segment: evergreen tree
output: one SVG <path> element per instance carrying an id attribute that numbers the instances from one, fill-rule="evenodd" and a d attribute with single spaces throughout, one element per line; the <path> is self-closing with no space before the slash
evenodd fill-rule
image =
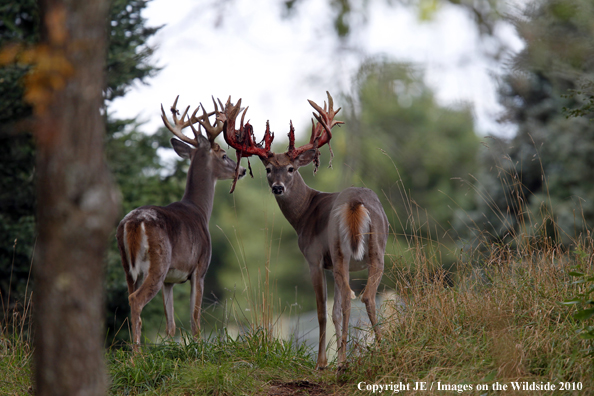
<path id="1" fill-rule="evenodd" d="M 471 223 L 492 239 L 507 239 L 522 235 L 542 234 L 553 237 L 560 242 L 565 242 L 585 231 L 594 219 L 594 125 L 585 118 L 568 118 L 564 108 L 573 109 L 584 105 L 579 96 L 567 94 L 580 88 L 585 81 L 592 80 L 594 65 L 591 58 L 594 36 L 591 22 L 594 17 L 594 5 L 588 0 L 544 0 L 533 2 L 516 21 L 517 31 L 526 43 L 525 48 L 513 58 L 512 66 L 503 79 L 499 98 L 506 110 L 503 121 L 517 125 L 517 133 L 510 143 L 498 138 L 490 145 L 493 151 L 485 152 L 483 170 L 478 178 L 478 210 L 470 215 Z M 556 235 L 552 230 L 553 221 L 562 231 Z"/>
<path id="2" fill-rule="evenodd" d="M 33 117 L 31 107 L 25 100 L 27 78 L 32 66 L 19 62 L 12 62 L 4 60 L 12 47 L 22 51 L 33 48 L 39 41 L 39 7 L 34 0 L 4 2 L 0 7 L 0 82 L 0 200 L 0 291 L 3 301 L 7 302 L 9 290 L 11 294 L 11 304 L 23 299 L 28 280 L 36 236 L 35 225 L 35 143 L 31 133 Z M 144 82 L 159 70 L 150 60 L 154 49 L 146 42 L 160 28 L 145 26 L 146 22 L 141 13 L 147 4 L 147 0 L 114 0 L 111 4 L 109 20 L 105 23 L 109 33 L 106 69 L 106 85 L 104 92 L 107 122 L 107 149 L 118 147 L 117 141 L 125 140 L 126 135 L 137 136 L 134 120 L 116 120 L 109 116 L 109 105 L 113 99 L 125 94 L 128 88 L 136 81 Z M 120 146 L 131 151 L 119 154 L 121 158 L 127 158 L 129 166 L 119 165 L 124 168 L 134 169 L 134 158 L 129 152 L 137 152 L 136 147 Z M 143 139 L 131 139 L 129 145 L 148 145 Z M 149 146 L 155 158 L 157 147 L 152 147 L 152 140 Z M 107 154 L 112 158 L 119 155 L 111 152 Z"/>

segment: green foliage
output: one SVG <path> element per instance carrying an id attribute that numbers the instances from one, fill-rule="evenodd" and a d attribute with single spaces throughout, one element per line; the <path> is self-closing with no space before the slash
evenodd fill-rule
<path id="1" fill-rule="evenodd" d="M 405 5 L 413 9 L 417 14 L 420 21 L 432 20 L 445 3 L 454 5 L 468 12 L 469 16 L 473 18 L 481 34 L 493 36 L 496 23 L 501 20 L 509 4 L 501 0 L 486 0 L 478 2 L 473 0 L 384 0 L 384 2 L 392 6 L 397 5 Z M 333 12 L 332 19 L 333 30 L 341 41 L 355 35 L 361 27 L 368 23 L 367 15 L 369 6 L 374 1 L 366 0 L 327 0 Z M 284 0 L 284 9 L 286 16 L 290 16 L 298 10 L 301 0 Z"/>
<path id="2" fill-rule="evenodd" d="M 108 354 L 108 366 L 110 370 L 111 382 L 111 394 L 137 394 L 152 390 L 159 387 L 162 383 L 175 377 L 178 367 L 182 360 L 179 352 L 183 351 L 179 344 L 164 344 L 160 346 L 152 348 L 145 348 L 143 354 L 133 358 L 129 352 L 123 349 L 113 349 Z"/>
<path id="3" fill-rule="evenodd" d="M 349 138 L 338 142 L 334 146 L 345 145 L 349 174 L 346 178 L 362 184 L 376 191 L 387 209 L 392 205 L 399 219 L 391 219 L 391 226 L 397 234 L 409 232 L 411 223 L 407 217 L 419 214 L 421 224 L 430 221 L 429 231 L 436 225 L 441 229 L 447 229 L 453 218 L 452 204 L 468 209 L 473 202 L 467 195 L 467 189 L 455 178 L 465 178 L 476 171 L 476 158 L 478 151 L 478 139 L 474 132 L 470 108 L 464 106 L 458 109 L 443 107 L 437 104 L 433 92 L 423 83 L 423 74 L 410 65 L 394 63 L 381 59 L 367 62 L 360 69 L 355 81 L 356 93 L 347 99 L 348 105 L 345 116 L 345 135 Z"/>
<path id="4" fill-rule="evenodd" d="M 506 109 L 504 120 L 517 126 L 516 136 L 508 142 L 501 139 L 494 139 L 489 151 L 483 151 L 483 165 L 476 182 L 478 210 L 470 215 L 472 222 L 496 239 L 505 239 L 519 234 L 532 235 L 544 233 L 558 242 L 569 243 L 571 238 L 585 232 L 594 220 L 594 162 L 594 125 L 585 118 L 568 118 L 562 109 L 580 106 L 579 98 L 567 94 L 568 90 L 577 89 L 584 79 L 590 79 L 594 71 L 589 56 L 594 36 L 590 21 L 594 16 L 594 6 L 588 1 L 547 0 L 533 3 L 516 22 L 518 34 L 526 41 L 526 47 L 513 58 L 513 66 L 503 78 L 499 99 Z M 553 222 L 559 226 L 557 235 L 551 230 Z"/>
<path id="5" fill-rule="evenodd" d="M 35 220 L 33 215 L 35 203 L 33 174 L 34 170 L 34 152 L 32 139 L 29 134 L 22 134 L 15 137 L 0 136 L 0 209 L 0 262 L 0 291 L 4 304 L 14 304 L 16 300 L 22 300 L 27 286 L 31 261 L 31 255 L 35 241 Z M 11 301 L 7 301 L 9 289 L 11 293 Z"/>
<path id="6" fill-rule="evenodd" d="M 0 6 L 0 45 L 4 45 L 9 42 L 18 42 L 35 43 L 39 38 L 39 24 L 38 26 L 39 11 L 35 0 L 25 0 L 17 2 L 9 1 L 4 1 Z"/>
<path id="7" fill-rule="evenodd" d="M 107 89 L 105 93 L 105 98 L 110 101 L 125 94 L 133 82 L 143 82 L 157 73 L 160 69 L 153 64 L 151 58 L 154 52 L 155 48 L 147 44 L 147 40 L 155 34 L 161 27 L 146 27 L 146 19 L 142 17 L 142 13 L 149 0 L 114 0 L 111 2 L 110 21 L 109 50 L 107 60 Z"/>
<path id="8" fill-rule="evenodd" d="M 211 220 L 211 234 L 213 242 L 213 261 L 211 265 L 212 274 L 227 291 L 220 297 L 238 299 L 243 307 L 249 309 L 247 296 L 251 293 L 256 293 L 268 265 L 274 283 L 270 286 L 276 291 L 275 296 L 283 302 L 279 309 L 284 309 L 286 304 L 298 303 L 308 308 L 313 308 L 315 303 L 309 293 L 313 293 L 305 260 L 297 247 L 297 236 L 278 208 L 277 204 L 269 189 L 264 172 L 264 168 L 256 158 L 253 165 L 255 178 L 240 181 L 235 192 L 230 197 L 227 188 L 217 186 L 215 206 Z M 294 301 L 297 293 L 299 301 Z M 228 184 L 226 181 L 217 184 Z"/>
<path id="9" fill-rule="evenodd" d="M 581 82 L 581 87 L 578 89 L 568 89 L 569 94 L 562 96 L 565 98 L 573 98 L 582 106 L 574 108 L 562 107 L 567 117 L 586 117 L 591 119 L 594 112 L 594 82 L 590 81 Z"/>
<path id="10" fill-rule="evenodd" d="M 590 22 L 594 11 L 594 5 L 586 0 L 551 0 L 536 2 L 526 11 L 526 18 L 515 22 L 520 32 L 528 41 L 528 46 L 523 55 L 516 58 L 516 64 L 519 68 L 539 71 L 544 70 L 548 77 L 558 78 L 568 80 L 565 93 L 559 80 L 554 82 L 563 93 L 562 97 L 567 99 L 562 108 L 567 117 L 591 117 L 593 106 L 592 83 L 594 76 L 590 56 L 592 49 L 592 39 L 594 32 Z M 538 40 L 532 40 L 531 37 L 538 37 Z"/>
<path id="11" fill-rule="evenodd" d="M 17 1 L 4 2 L 0 6 L 0 49 L 9 44 L 18 43 L 35 44 L 39 39 L 39 14 L 36 0 Z M 15 64 L 0 67 L 0 133 L 6 133 L 15 121 L 31 114 L 31 107 L 22 101 L 23 93 L 22 79 L 29 69 L 26 65 Z"/>
<path id="12" fill-rule="evenodd" d="M 123 195 L 123 211 L 127 213 L 134 208 L 148 204 L 165 205 L 177 200 L 181 199 L 185 187 L 186 163 L 176 159 L 170 167 L 159 155 L 159 150 L 165 150 L 174 155 L 169 142 L 171 135 L 164 127 L 152 135 L 147 135 L 137 130 L 138 124 L 133 120 L 112 120 L 108 125 L 108 131 L 106 137 L 106 153 L 109 166 Z"/>

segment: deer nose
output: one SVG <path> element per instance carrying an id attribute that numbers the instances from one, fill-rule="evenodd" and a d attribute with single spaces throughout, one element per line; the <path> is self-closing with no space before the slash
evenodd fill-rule
<path id="1" fill-rule="evenodd" d="M 243 178 L 246 174 L 246 169 L 244 168 L 242 168 L 239 173 L 239 178 Z"/>
<path id="2" fill-rule="evenodd" d="M 274 185 L 273 184 L 272 189 L 273 194 L 278 195 L 280 195 L 284 193 L 284 186 L 282 185 Z"/>

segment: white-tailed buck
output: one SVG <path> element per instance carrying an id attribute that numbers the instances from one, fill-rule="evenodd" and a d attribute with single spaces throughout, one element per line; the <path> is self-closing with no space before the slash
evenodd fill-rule
<path id="1" fill-rule="evenodd" d="M 209 221 L 212 211 L 215 184 L 218 179 L 233 179 L 245 175 L 245 168 L 237 166 L 215 142 L 215 138 L 222 130 L 224 124 L 218 120 L 213 127 L 208 118 L 216 112 L 206 113 L 203 106 L 203 115 L 196 117 L 199 105 L 190 118 L 184 122 L 189 105 L 179 120 L 176 106 L 178 97 L 171 108 L 174 124 L 170 124 L 162 107 L 162 118 L 165 125 L 179 140 L 172 138 L 171 143 L 178 156 L 190 160 L 185 192 L 181 201 L 165 206 L 144 206 L 133 210 L 121 221 L 117 229 L 117 240 L 128 287 L 134 350 L 138 349 L 141 337 L 141 310 L 162 288 L 166 322 L 166 331 L 169 336 L 175 335 L 175 329 L 172 287 L 177 283 L 191 282 L 191 326 L 194 337 L 199 333 L 204 280 L 211 258 L 211 243 L 209 231 Z M 199 127 L 197 132 L 193 125 L 196 121 L 205 128 L 207 137 L 202 135 Z M 182 130 L 190 125 L 195 138 L 184 135 Z"/>
<path id="2" fill-rule="evenodd" d="M 267 123 L 263 142 L 256 144 L 250 123 L 243 124 L 245 111 L 242 116 L 239 130 L 235 129 L 236 119 L 240 111 L 241 98 L 235 106 L 228 100 L 223 113 L 217 117 L 224 122 L 224 136 L 227 143 L 237 151 L 238 163 L 241 157 L 258 156 L 266 168 L 268 182 L 282 212 L 297 233 L 299 247 L 308 262 L 315 293 L 320 331 L 317 367 L 321 369 L 327 365 L 326 348 L 326 307 L 327 295 L 324 269 L 332 270 L 335 281 L 335 293 L 332 317 L 336 330 L 339 368 L 343 367 L 346 357 L 346 348 L 351 301 L 354 295 L 349 285 L 349 271 L 356 271 L 368 268 L 368 281 L 361 298 L 366 307 L 369 318 L 379 341 L 380 331 L 376 317 L 375 297 L 383 273 L 385 248 L 388 235 L 388 220 L 377 195 L 369 189 L 351 187 L 340 192 L 330 193 L 319 192 L 307 186 L 297 170 L 313 161 L 316 171 L 319 164 L 319 148 L 330 141 L 332 127 L 343 122 L 333 120 L 340 108 L 334 112 L 332 98 L 328 92 L 328 108 L 322 108 L 310 100 L 309 102 L 319 114 L 314 113 L 317 123 L 312 120 L 312 134 L 308 144 L 295 148 L 294 130 L 291 122 L 289 136 L 289 147 L 287 152 L 279 154 L 269 151 L 274 137 Z"/>

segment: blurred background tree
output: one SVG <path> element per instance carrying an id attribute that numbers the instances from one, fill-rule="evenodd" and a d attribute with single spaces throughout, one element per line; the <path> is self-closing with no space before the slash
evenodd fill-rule
<path id="1" fill-rule="evenodd" d="M 425 84 L 422 69 L 408 64 L 397 63 L 384 59 L 374 59 L 364 63 L 355 77 L 352 96 L 347 97 L 346 130 L 343 135 L 348 136 L 345 159 L 348 181 L 355 181 L 379 192 L 385 207 L 394 207 L 390 212 L 400 214 L 404 218 L 390 220 L 395 233 L 400 235 L 411 231 L 409 227 L 426 223 L 423 234 L 437 226 L 441 231 L 448 228 L 453 219 L 452 207 L 457 205 L 469 209 L 473 199 L 466 194 L 467 190 L 456 178 L 465 178 L 476 171 L 479 140 L 474 128 L 471 110 L 465 103 L 456 108 L 447 108 L 439 105 L 432 90 Z M 414 221 L 406 216 L 420 216 Z"/>
<path id="2" fill-rule="evenodd" d="M 499 0 L 381 0 L 390 5 L 402 4 L 415 9 L 420 20 L 432 19 L 444 4 L 453 4 L 467 11 L 476 24 L 482 34 L 493 35 L 496 23 L 503 18 L 508 8 L 506 2 Z M 366 14 L 374 2 L 367 0 L 327 0 L 334 12 L 333 24 L 335 32 L 340 38 L 345 39 L 356 32 L 361 23 L 366 23 Z M 298 10 L 303 0 L 284 0 L 286 15 L 289 17 Z"/>
<path id="3" fill-rule="evenodd" d="M 499 95 L 506 112 L 501 120 L 517 127 L 516 135 L 509 141 L 496 137 L 482 153 L 482 169 L 477 178 L 477 211 L 471 212 L 465 223 L 469 229 L 476 228 L 494 240 L 512 239 L 519 234 L 531 235 L 538 234 L 551 236 L 558 242 L 568 243 L 573 238 L 587 231 L 594 218 L 594 162 L 594 124 L 590 121 L 589 94 L 582 89 L 593 80 L 594 65 L 593 60 L 594 27 L 591 22 L 594 17 L 594 5 L 591 1 L 573 0 L 543 0 L 532 3 L 517 17 L 513 19 L 518 33 L 526 44 L 525 48 L 512 58 L 511 67 L 503 77 Z M 553 221 L 563 229 L 560 235 L 553 235 L 550 225 Z"/>

